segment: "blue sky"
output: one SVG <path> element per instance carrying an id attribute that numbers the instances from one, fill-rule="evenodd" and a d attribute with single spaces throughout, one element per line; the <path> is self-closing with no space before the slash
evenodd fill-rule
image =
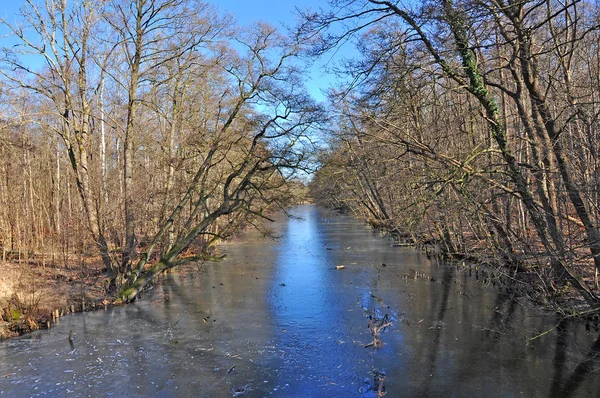
<path id="1" fill-rule="evenodd" d="M 222 10 L 227 11 L 236 16 L 240 23 L 246 24 L 261 20 L 277 25 L 279 23 L 285 23 L 290 24 L 294 22 L 294 12 L 295 8 L 304 9 L 310 8 L 314 11 L 327 4 L 325 0 L 229 0 L 209 0 L 209 2 L 214 4 Z"/>
<path id="2" fill-rule="evenodd" d="M 320 7 L 326 7 L 326 0 L 205 0 L 213 4 L 222 11 L 234 15 L 241 25 L 248 25 L 260 21 L 264 21 L 277 26 L 284 24 L 289 26 L 293 26 L 296 18 L 294 13 L 296 8 L 304 10 L 309 8 L 314 11 L 318 11 Z M 307 79 L 307 87 L 312 96 L 319 101 L 326 99 L 320 90 L 327 89 L 334 76 L 323 73 L 322 68 L 324 61 L 312 67 L 309 72 L 310 76 Z M 0 0 L 0 16 L 9 22 L 13 22 L 19 8 L 26 2 L 23 0 Z M 7 33 L 5 29 L 0 27 L 0 35 L 4 36 Z M 36 0 L 42 2 L 44 0 Z"/>
<path id="3" fill-rule="evenodd" d="M 327 0 L 208 0 L 208 2 L 215 4 L 218 8 L 235 16 L 241 25 L 248 25 L 258 21 L 263 21 L 268 22 L 276 26 L 286 25 L 287 26 L 293 26 L 296 20 L 296 9 L 304 10 L 309 9 L 316 11 L 327 6 Z M 312 67 L 309 73 L 307 80 L 306 85 L 311 95 L 318 101 L 324 101 L 325 97 L 321 91 L 328 88 L 330 83 L 334 79 L 333 75 L 324 73 L 323 68 L 325 59 Z"/>
<path id="4" fill-rule="evenodd" d="M 246 24 L 261 20 L 277 25 L 282 22 L 291 24 L 294 20 L 294 11 L 296 7 L 303 9 L 310 8 L 316 12 L 321 7 L 326 6 L 326 0 L 204 0 L 213 4 L 220 9 L 235 15 L 241 24 Z M 12 17 L 25 2 L 25 0 L 2 0 L 0 6 L 0 16 L 11 22 Z M 37 2 L 43 2 L 43 0 L 37 0 Z"/>

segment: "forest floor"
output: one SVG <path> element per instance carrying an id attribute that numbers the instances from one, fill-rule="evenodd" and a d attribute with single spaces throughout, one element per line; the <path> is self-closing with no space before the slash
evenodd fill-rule
<path id="1" fill-rule="evenodd" d="M 65 266 L 44 265 L 29 263 L 16 263 L 0 262 L 0 340 L 16 336 L 33 330 L 49 328 L 58 318 L 66 313 L 84 311 L 113 304 L 105 287 L 106 281 L 101 264 L 92 262 L 82 266 Z"/>

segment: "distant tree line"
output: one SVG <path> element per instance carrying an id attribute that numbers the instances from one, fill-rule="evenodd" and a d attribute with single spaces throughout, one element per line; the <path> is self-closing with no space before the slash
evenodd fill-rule
<path id="1" fill-rule="evenodd" d="M 305 30 L 320 34 L 318 54 L 329 51 L 356 37 L 362 58 L 345 62 L 344 69 L 352 85 L 332 92 L 337 120 L 329 135 L 329 149 L 320 154 L 321 167 L 312 184 L 312 194 L 320 203 L 361 216 L 416 243 L 435 242 L 448 256 L 471 256 L 503 266 L 496 271 L 516 285 L 525 284 L 547 296 L 557 296 L 568 284 L 595 309 L 599 306 L 598 271 L 600 267 L 600 12 L 597 2 L 572 0 L 452 0 L 413 2 L 372 0 L 333 0 L 331 12 L 306 14 Z M 525 273 L 538 276 L 524 281 L 516 276 Z"/>

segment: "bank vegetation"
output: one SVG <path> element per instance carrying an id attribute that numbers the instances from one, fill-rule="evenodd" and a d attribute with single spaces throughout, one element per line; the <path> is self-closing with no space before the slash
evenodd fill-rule
<path id="1" fill-rule="evenodd" d="M 590 309 L 600 308 L 598 277 L 600 262 L 600 9 L 595 1 L 561 0 L 450 0 L 417 2 L 368 0 L 331 0 L 332 12 L 306 15 L 311 31 L 320 33 L 321 42 L 317 53 L 326 53 L 356 39 L 362 58 L 347 61 L 342 70 L 350 84 L 332 92 L 337 120 L 329 135 L 329 150 L 321 152 L 321 167 L 312 184 L 312 194 L 318 202 L 357 215 L 394 233 L 409 243 L 435 245 L 445 256 L 469 259 L 493 265 L 495 276 L 502 277 L 509 286 L 539 299 L 555 303 L 571 291 Z"/>

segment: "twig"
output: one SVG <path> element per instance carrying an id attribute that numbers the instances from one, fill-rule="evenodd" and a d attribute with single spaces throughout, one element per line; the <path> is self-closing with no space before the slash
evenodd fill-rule
<path id="1" fill-rule="evenodd" d="M 555 329 L 564 321 L 568 319 L 588 314 L 598 312 L 598 311 L 597 307 L 596 309 L 592 309 L 585 311 L 568 315 L 560 319 L 556 325 L 555 325 L 549 329 L 533 337 L 527 339 L 527 343 L 526 344 L 528 345 L 533 341 L 549 333 Z"/>

